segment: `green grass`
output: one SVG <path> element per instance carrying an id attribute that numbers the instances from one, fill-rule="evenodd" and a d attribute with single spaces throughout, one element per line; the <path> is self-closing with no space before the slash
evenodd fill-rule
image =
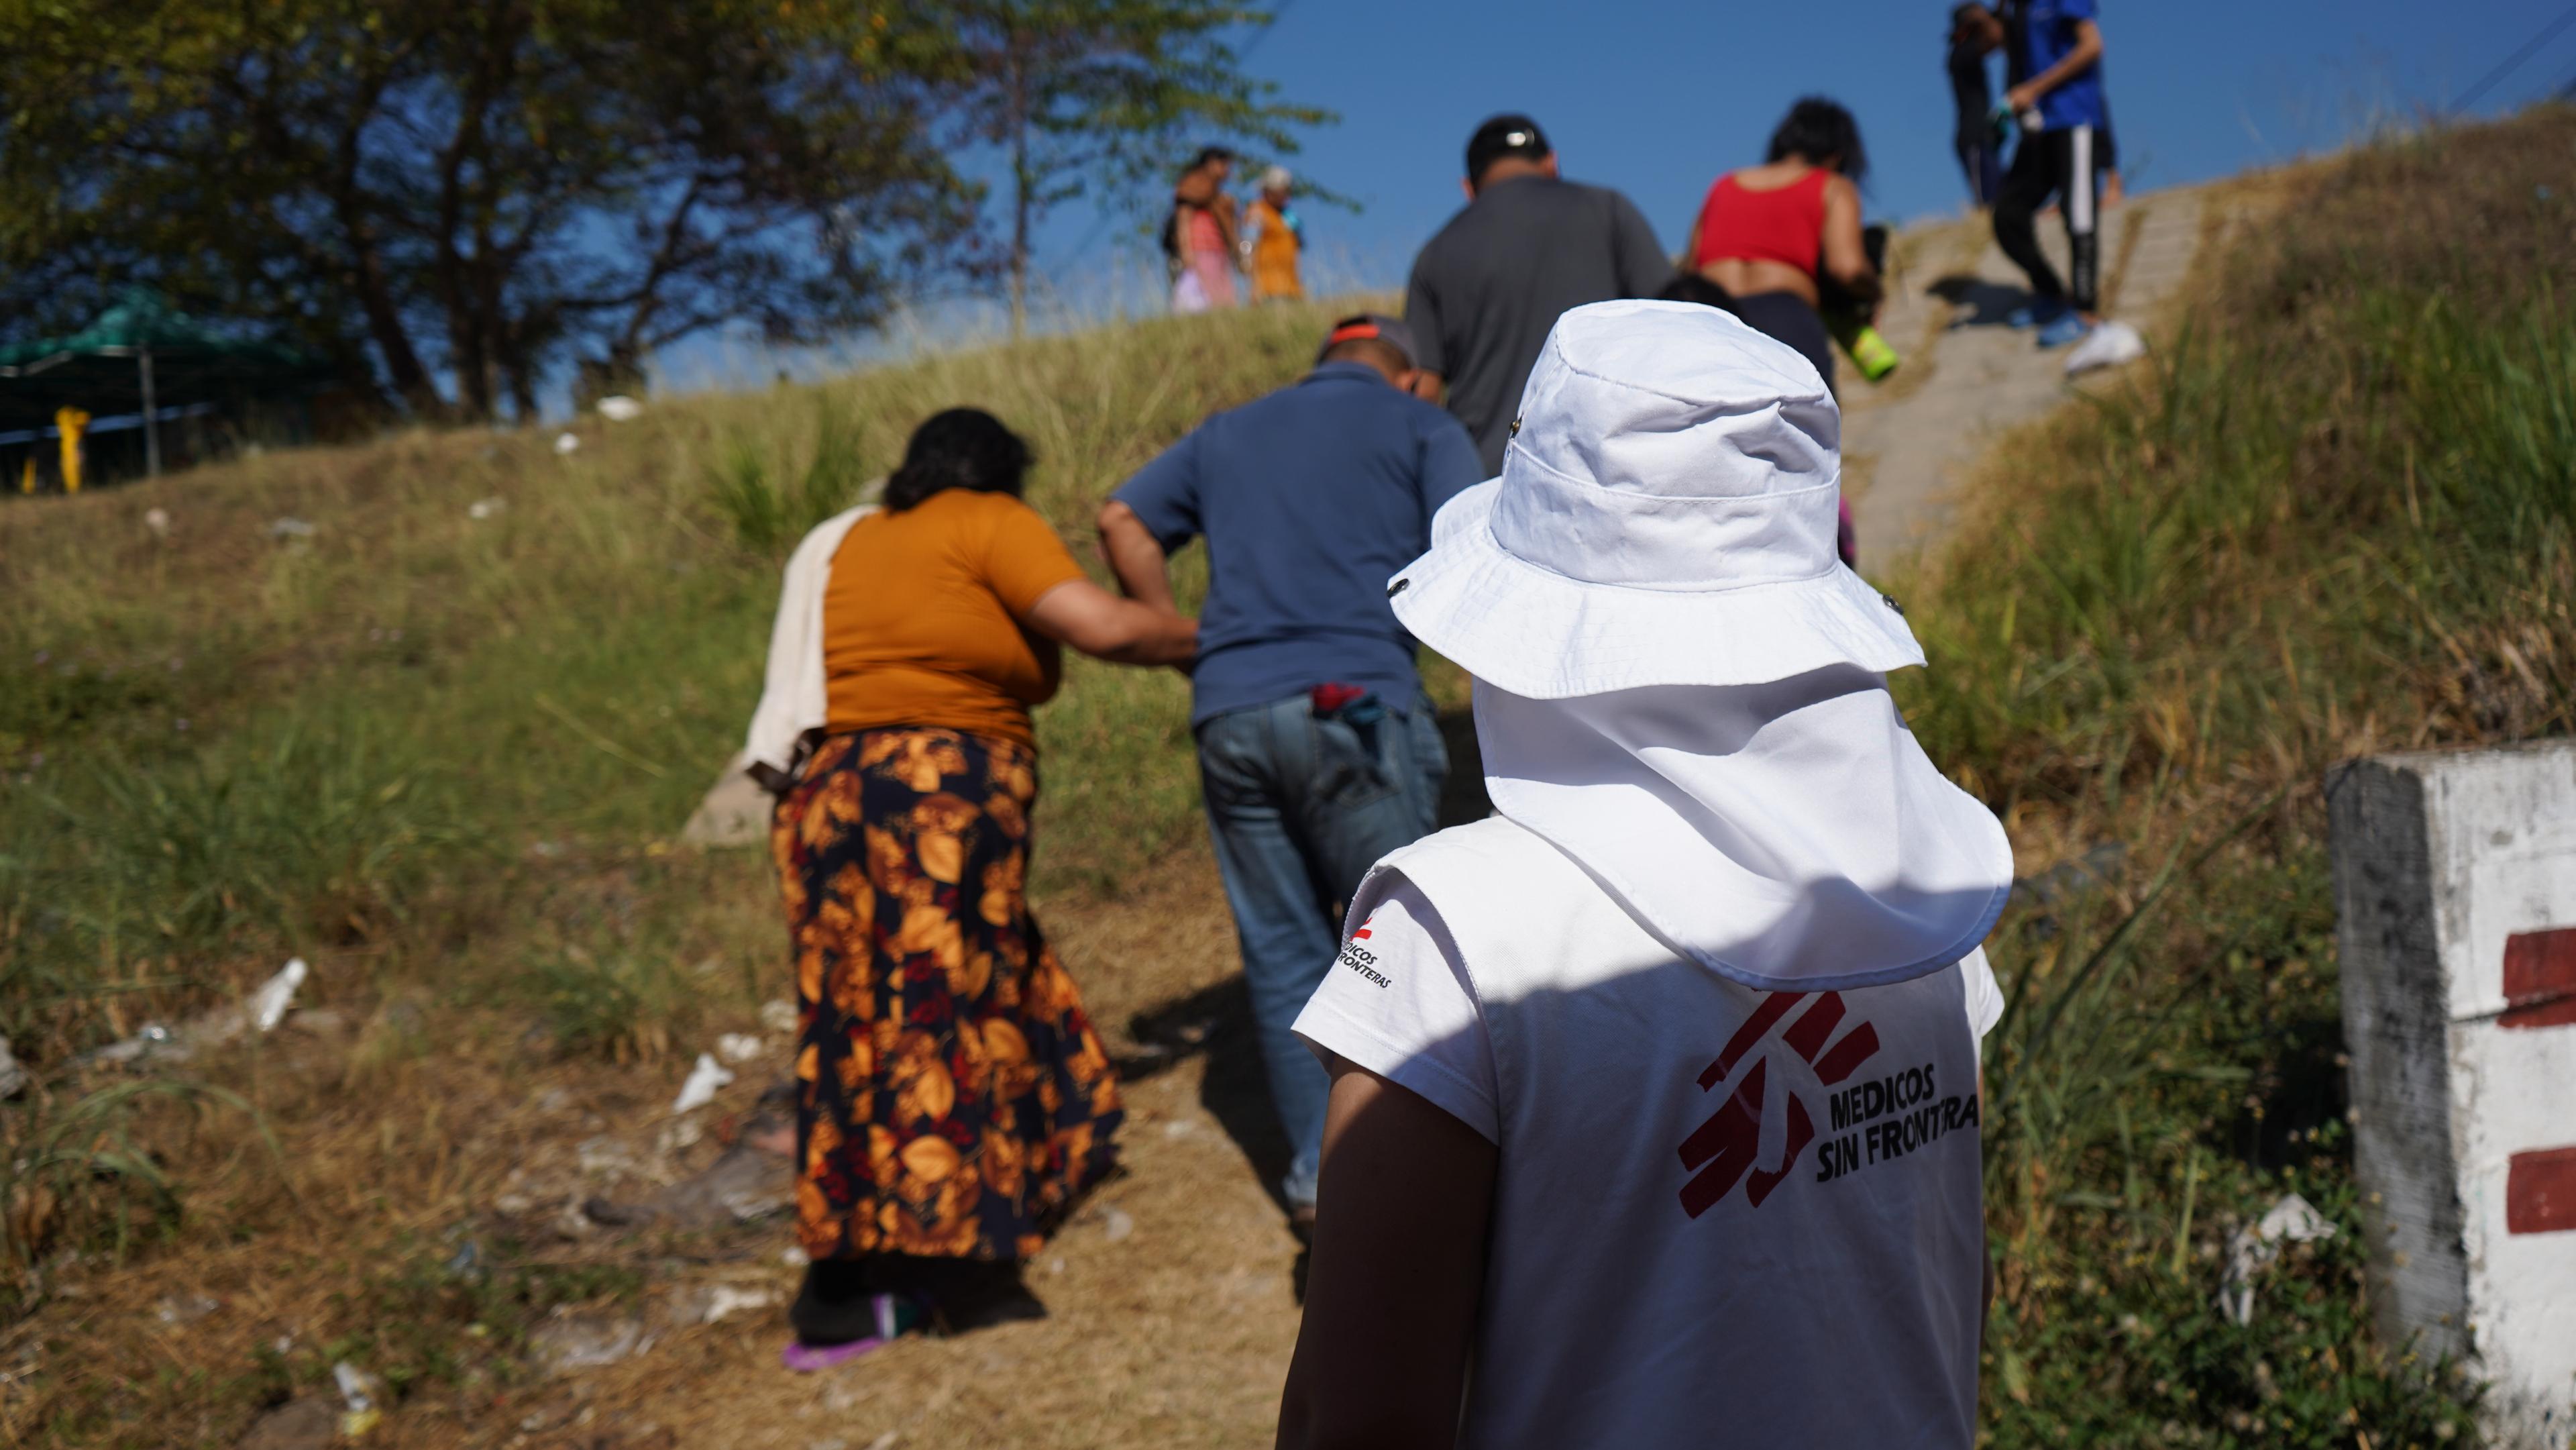
<path id="1" fill-rule="evenodd" d="M 2557 284 L 2576 262 L 2576 210 L 2559 179 L 2576 151 L 2576 114 L 2559 107 L 2501 126 L 2392 140 L 2293 182 L 2280 223 L 2239 240 L 2216 287 L 2149 369 L 2004 448 L 1970 531 L 1918 589 L 1930 670 L 1898 682 L 1925 747 L 2004 811 L 2026 853 L 2070 856 L 2105 838 L 2129 844 L 2131 867 L 2115 887 L 2072 901 L 2023 901 L 1990 944 L 2012 1004 L 1988 1049 L 1988 1203 L 2004 1284 L 1987 1340 L 1989 1443 L 2382 1446 L 2471 1442 L 2472 1383 L 2368 1332 L 2361 1281 L 2367 1241 L 2345 1122 L 2321 773 L 2333 761 L 2373 750 L 2561 734 L 2575 720 L 2576 310 Z M 2288 1190 L 2305 1194 L 2342 1232 L 2264 1273 L 2251 1326 L 2228 1323 L 2213 1302 L 2227 1238 Z"/>

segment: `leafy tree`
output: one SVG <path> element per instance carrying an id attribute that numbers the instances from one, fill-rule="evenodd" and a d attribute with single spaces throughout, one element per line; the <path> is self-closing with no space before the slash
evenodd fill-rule
<path id="1" fill-rule="evenodd" d="M 1033 228 L 1048 210 L 1083 197 L 1109 204 L 1167 176 L 1185 145 L 1226 138 L 1294 154 L 1296 128 L 1334 121 L 1330 111 L 1280 102 L 1275 85 L 1247 77 L 1236 37 L 1273 22 L 1276 12 L 1264 4 L 1216 0 L 965 0 L 958 8 L 962 40 L 975 81 L 967 109 L 976 136 L 1004 151 L 1008 170 L 1009 233 L 1005 258 L 1014 333 L 1024 330 Z"/>
<path id="2" fill-rule="evenodd" d="M 74 322 L 123 285 L 154 282 L 191 310 L 272 325 L 335 356 L 424 416 L 489 418 L 505 397 L 527 417 L 543 379 L 570 357 L 630 368 L 655 349 L 707 328 L 748 321 L 776 342 L 812 341 L 873 320 L 906 279 L 965 259 L 977 192 L 949 167 L 934 131 L 963 69 L 944 10 L 925 0 L 246 0 L 23 0 L 0 10 L 0 185 L 24 204 L 0 208 L 0 311 L 20 333 Z"/>

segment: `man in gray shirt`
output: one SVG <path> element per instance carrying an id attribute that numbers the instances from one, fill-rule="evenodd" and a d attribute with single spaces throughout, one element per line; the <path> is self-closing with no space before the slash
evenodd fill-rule
<path id="1" fill-rule="evenodd" d="M 1446 405 L 1475 438 L 1487 476 L 1497 475 L 1522 389 L 1553 325 L 1565 310 L 1594 302 L 1654 296 L 1673 275 L 1673 263 L 1639 209 L 1619 192 L 1561 180 L 1556 156 L 1537 124 L 1525 115 L 1503 115 L 1484 122 L 1467 144 L 1465 183 L 1470 202 L 1420 250 L 1412 270 L 1404 319 L 1418 347 L 1418 395 Z"/>

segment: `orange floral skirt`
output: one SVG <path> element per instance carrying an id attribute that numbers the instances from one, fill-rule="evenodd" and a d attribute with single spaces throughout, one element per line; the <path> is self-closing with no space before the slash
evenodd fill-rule
<path id="1" fill-rule="evenodd" d="M 771 842 L 795 953 L 800 1011 L 797 1207 L 801 1245 L 816 1260 L 880 1253 L 1014 1260 L 1033 1253 L 1076 1196 L 1112 1169 L 1121 1111 L 1114 1073 L 1072 981 L 1042 937 L 1025 901 L 1030 812 L 1037 792 L 1034 750 L 1011 742 L 941 729 L 894 727 L 826 738 L 775 812 Z"/>

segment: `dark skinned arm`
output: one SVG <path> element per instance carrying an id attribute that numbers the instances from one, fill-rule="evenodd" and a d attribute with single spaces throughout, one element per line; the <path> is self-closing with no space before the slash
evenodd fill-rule
<path id="1" fill-rule="evenodd" d="M 1177 613 L 1169 583 L 1166 552 L 1129 505 L 1113 498 L 1102 506 L 1096 524 L 1103 556 L 1124 593 L 1131 599 L 1167 613 Z"/>
<path id="2" fill-rule="evenodd" d="M 1283 1450 L 1432 1450 L 1454 1444 L 1482 1290 L 1497 1152 L 1491 1142 L 1414 1092 L 1349 1063 L 1336 1063 L 1328 1106 L 1317 1221 L 1304 1318 L 1284 1392 L 1277 1445 Z"/>

